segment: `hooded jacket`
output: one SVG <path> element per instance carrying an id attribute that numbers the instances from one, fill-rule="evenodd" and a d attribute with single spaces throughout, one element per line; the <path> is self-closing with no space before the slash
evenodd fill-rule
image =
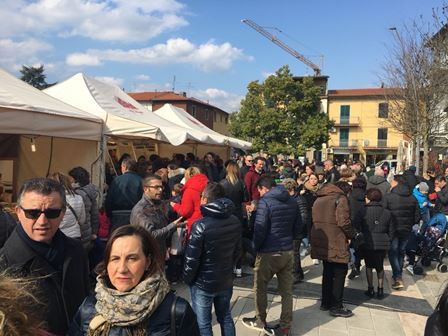
<path id="1" fill-rule="evenodd" d="M 316 193 L 317 197 L 312 209 L 313 225 L 311 229 L 311 258 L 318 259 L 330 262 L 341 263 L 348 263 L 350 258 L 348 247 L 348 240 L 353 238 L 355 233 L 350 220 L 350 210 L 348 200 L 346 196 L 341 189 L 332 184 L 326 184 Z"/>
<path id="2" fill-rule="evenodd" d="M 413 190 L 413 195 L 416 199 L 418 203 L 420 209 L 425 210 L 423 209 L 431 207 L 429 205 L 430 203 L 428 199 L 428 194 L 426 194 L 422 193 L 419 189 L 418 186 L 415 186 Z M 427 203 L 426 205 L 422 204 L 426 202 Z"/>
<path id="3" fill-rule="evenodd" d="M 254 247 L 256 251 L 261 253 L 268 252 L 293 251 L 293 240 L 302 231 L 302 222 L 299 214 L 296 200 L 290 196 L 287 190 L 282 186 L 277 186 L 272 188 L 261 197 L 258 203 L 255 220 L 254 229 Z"/>
<path id="4" fill-rule="evenodd" d="M 200 207 L 201 194 L 205 188 L 209 181 L 206 175 L 202 174 L 197 174 L 188 179 L 183 188 L 183 192 L 181 202 L 180 204 L 175 204 L 173 208 L 179 215 L 185 219 L 187 226 L 187 232 L 190 232 L 191 226 L 194 222 L 202 217 Z"/>
<path id="5" fill-rule="evenodd" d="M 368 178 L 367 185 L 367 190 L 371 188 L 378 188 L 381 192 L 383 197 L 383 199 L 386 194 L 390 192 L 390 188 L 391 188 L 390 184 L 385 178 L 381 176 L 373 175 Z"/>
<path id="6" fill-rule="evenodd" d="M 392 189 L 390 193 L 386 195 L 383 204 L 384 204 L 384 208 L 390 210 L 392 216 L 392 220 L 394 228 L 394 237 L 397 237 L 401 239 L 407 239 L 412 229 L 413 225 L 419 222 L 420 218 L 420 211 L 416 200 L 409 189 L 408 185 L 403 184 L 399 184 Z"/>
<path id="7" fill-rule="evenodd" d="M 190 286 L 194 285 L 205 291 L 214 293 L 233 287 L 233 268 L 237 258 L 239 257 L 241 250 L 242 227 L 240 221 L 232 214 L 234 207 L 232 201 L 226 198 L 222 198 L 201 206 L 201 212 L 203 217 L 195 222 L 191 228 L 189 239 L 185 252 L 185 256 L 183 278 L 186 284 Z"/>
<path id="8" fill-rule="evenodd" d="M 97 234 L 99 227 L 99 210 L 97 202 L 97 198 L 99 195 L 99 190 L 94 184 L 90 183 L 82 187 L 76 187 L 74 192 L 82 197 L 84 203 L 85 209 L 85 213 L 86 217 L 85 224 L 81 226 L 81 240 L 85 248 L 89 248 L 91 246 L 92 240 L 91 238 L 92 234 Z"/>

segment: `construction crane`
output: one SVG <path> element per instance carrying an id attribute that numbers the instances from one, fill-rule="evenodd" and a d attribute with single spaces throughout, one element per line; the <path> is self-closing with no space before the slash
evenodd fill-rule
<path id="1" fill-rule="evenodd" d="M 249 19 L 240 20 L 258 32 L 290 54 L 296 58 L 313 69 L 315 76 L 321 76 L 321 71 L 320 67 L 295 50 L 290 47 L 282 41 L 280 40 L 274 35 L 270 33 L 253 21 Z"/>

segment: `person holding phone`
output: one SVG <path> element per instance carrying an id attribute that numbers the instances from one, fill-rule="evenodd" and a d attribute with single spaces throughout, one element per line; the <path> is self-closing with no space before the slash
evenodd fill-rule
<path id="1" fill-rule="evenodd" d="M 157 175 L 150 175 L 143 180 L 143 195 L 141 200 L 136 204 L 132 210 L 130 220 L 130 225 L 141 226 L 148 230 L 154 238 L 158 241 L 162 255 L 167 256 L 167 242 L 176 229 L 185 225 L 183 222 L 183 216 L 170 223 L 170 205 L 162 199 L 163 186 L 161 177 Z"/>

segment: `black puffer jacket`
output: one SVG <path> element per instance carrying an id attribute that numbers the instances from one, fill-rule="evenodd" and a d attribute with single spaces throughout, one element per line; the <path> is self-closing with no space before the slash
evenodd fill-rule
<path id="1" fill-rule="evenodd" d="M 241 251 L 242 226 L 239 220 L 232 214 L 234 206 L 232 202 L 226 198 L 222 198 L 201 206 L 202 218 L 193 223 L 190 233 L 189 240 L 185 252 L 185 261 L 183 275 L 184 280 L 187 285 L 194 285 L 207 292 L 218 292 L 233 287 L 233 269 L 235 262 Z"/>
<path id="2" fill-rule="evenodd" d="M 311 225 L 311 214 L 309 209 L 308 208 L 307 200 L 298 190 L 292 197 L 296 200 L 300 217 L 301 219 L 302 224 L 302 228 L 301 230 L 294 239 L 302 239 L 307 236 L 308 231 L 308 227 L 312 226 Z"/>
<path id="3" fill-rule="evenodd" d="M 362 224 L 362 231 L 365 243 L 363 244 L 362 248 L 368 250 L 388 250 L 393 236 L 393 228 L 390 211 L 383 208 L 382 204 L 378 202 L 369 202 L 365 208 L 365 219 Z"/>
<path id="4" fill-rule="evenodd" d="M 291 197 L 286 189 L 282 186 L 276 186 L 271 189 L 260 198 L 256 212 L 254 228 L 254 247 L 257 252 L 266 252 L 289 251 L 293 251 L 293 240 L 302 229 L 302 224 L 300 216 L 298 213 L 296 201 Z"/>
<path id="5" fill-rule="evenodd" d="M 169 293 L 158 307 L 147 320 L 146 335 L 151 336 L 167 336 L 172 335 L 171 330 L 171 310 L 175 294 Z M 176 336 L 199 336 L 198 326 L 196 321 L 196 317 L 188 302 L 182 298 L 178 297 L 176 304 Z M 88 334 L 89 324 L 97 313 L 95 306 L 97 299 L 93 296 L 88 296 L 85 300 L 76 314 L 68 332 L 67 336 L 79 336 Z M 125 336 L 129 335 L 129 328 L 115 326 L 111 328 L 108 336 Z"/>
<path id="6" fill-rule="evenodd" d="M 383 204 L 385 209 L 391 210 L 392 220 L 394 233 L 394 237 L 402 238 L 404 239 L 408 237 L 414 224 L 418 223 L 420 219 L 420 214 L 418 204 L 415 198 L 412 194 L 407 185 L 399 184 L 391 190 L 391 192 L 385 196 Z"/>
<path id="7" fill-rule="evenodd" d="M 365 190 L 358 188 L 354 188 L 350 194 L 349 197 L 350 215 L 351 223 L 353 227 L 357 232 L 361 231 L 362 224 L 365 216 Z"/>

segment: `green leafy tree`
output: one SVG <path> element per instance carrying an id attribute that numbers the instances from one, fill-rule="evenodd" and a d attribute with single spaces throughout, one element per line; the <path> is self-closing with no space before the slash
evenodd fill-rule
<path id="1" fill-rule="evenodd" d="M 295 81 L 286 64 L 262 83 L 255 81 L 249 83 L 247 93 L 241 104 L 240 112 L 234 113 L 230 116 L 230 130 L 233 135 L 253 142 L 253 150 L 264 150 L 274 154 L 303 154 L 307 148 L 312 148 L 320 149 L 322 144 L 328 140 L 328 131 L 333 125 L 326 114 L 320 111 L 320 88 L 314 85 L 312 78 L 306 78 L 302 81 Z"/>
<path id="2" fill-rule="evenodd" d="M 20 69 L 20 73 L 23 75 L 19 78 L 23 81 L 40 90 L 47 88 L 52 85 L 55 85 L 53 84 L 48 84 L 46 81 L 46 76 L 44 73 L 44 66 L 42 65 L 38 67 L 36 67 L 23 65 L 21 71 Z"/>

